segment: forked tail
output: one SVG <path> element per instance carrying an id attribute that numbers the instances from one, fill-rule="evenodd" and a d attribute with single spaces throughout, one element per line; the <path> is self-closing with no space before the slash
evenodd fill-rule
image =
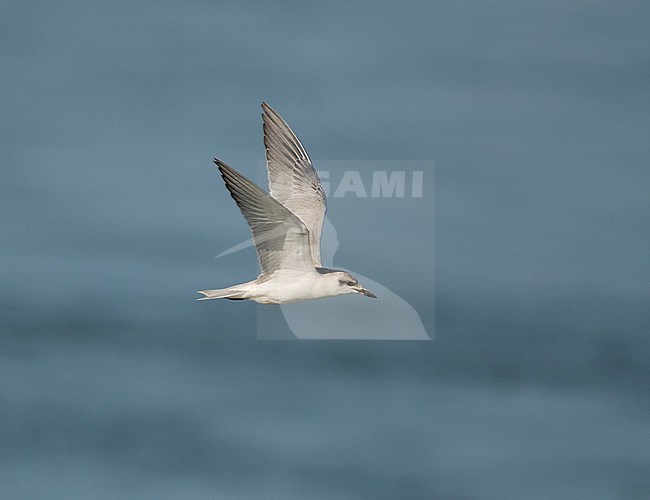
<path id="1" fill-rule="evenodd" d="M 246 292 L 234 288 L 230 287 L 230 288 L 219 289 L 198 291 L 198 293 L 202 294 L 205 296 L 198 299 L 199 301 L 204 300 L 220 299 L 239 300 L 244 300 L 243 294 Z"/>

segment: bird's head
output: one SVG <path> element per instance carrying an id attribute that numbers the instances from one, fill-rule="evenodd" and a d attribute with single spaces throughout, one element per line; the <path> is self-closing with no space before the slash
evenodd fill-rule
<path id="1" fill-rule="evenodd" d="M 363 287 L 354 276 L 345 271 L 335 271 L 329 275 L 331 280 L 336 280 L 341 294 L 355 293 L 364 295 L 371 298 L 377 298 L 377 296 Z"/>

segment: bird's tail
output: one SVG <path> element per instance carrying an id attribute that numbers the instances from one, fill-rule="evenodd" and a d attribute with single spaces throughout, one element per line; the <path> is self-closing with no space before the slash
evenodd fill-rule
<path id="1" fill-rule="evenodd" d="M 244 300 L 244 291 L 233 287 L 228 287 L 230 288 L 197 291 L 205 296 L 196 300 L 202 300 L 221 299 L 223 298 L 231 300 Z"/>

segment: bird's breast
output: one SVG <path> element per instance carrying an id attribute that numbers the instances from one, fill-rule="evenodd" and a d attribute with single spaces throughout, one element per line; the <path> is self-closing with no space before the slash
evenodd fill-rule
<path id="1" fill-rule="evenodd" d="M 298 272 L 290 270 L 282 270 L 275 273 L 267 280 L 259 284 L 258 292 L 264 299 L 266 303 L 289 303 L 316 299 L 330 296 L 337 295 L 338 287 L 334 287 L 332 281 L 317 273 L 315 269 L 313 273 Z"/>

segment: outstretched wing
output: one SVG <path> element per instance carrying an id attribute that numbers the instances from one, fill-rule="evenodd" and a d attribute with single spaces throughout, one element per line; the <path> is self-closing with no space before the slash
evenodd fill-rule
<path id="1" fill-rule="evenodd" d="M 269 276 L 279 269 L 314 270 L 310 252 L 309 239 L 309 232 L 303 223 L 292 213 L 275 199 L 234 169 L 216 158 L 214 162 L 218 166 L 227 188 L 250 226 L 259 261 L 262 276 Z"/>
<path id="2" fill-rule="evenodd" d="M 263 125 L 270 191 L 272 196 L 300 219 L 304 224 L 309 232 L 309 243 L 314 266 L 321 267 L 320 246 L 321 235 L 326 209 L 326 197 L 319 178 L 306 151 L 296 136 L 280 115 L 267 104 L 262 102 L 263 114 Z"/>

